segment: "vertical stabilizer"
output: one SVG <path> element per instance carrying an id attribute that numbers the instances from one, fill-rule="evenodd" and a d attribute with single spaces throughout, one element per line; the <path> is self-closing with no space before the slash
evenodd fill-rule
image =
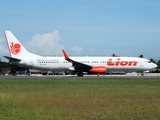
<path id="1" fill-rule="evenodd" d="M 23 58 L 26 57 L 24 58 L 38 56 L 38 55 L 33 54 L 27 51 L 24 47 L 13 34 L 9 31 L 4 31 L 5 37 L 6 37 L 6 41 L 8 46 L 9 54 L 10 52 L 10 57 L 17 58 Z"/>

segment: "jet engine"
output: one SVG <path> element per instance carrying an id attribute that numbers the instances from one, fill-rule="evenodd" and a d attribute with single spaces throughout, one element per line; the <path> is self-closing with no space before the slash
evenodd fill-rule
<path id="1" fill-rule="evenodd" d="M 104 66 L 93 66 L 91 70 L 92 73 L 97 74 L 102 74 L 106 73 L 106 67 Z"/>

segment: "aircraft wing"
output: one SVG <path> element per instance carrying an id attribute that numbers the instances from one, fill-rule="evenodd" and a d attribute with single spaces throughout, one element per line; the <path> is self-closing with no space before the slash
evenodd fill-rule
<path id="1" fill-rule="evenodd" d="M 22 60 L 20 59 L 14 58 L 6 56 L 4 56 L 5 58 L 9 60 L 9 62 L 20 62 Z"/>
<path id="2" fill-rule="evenodd" d="M 72 65 L 75 69 L 76 70 L 89 70 L 93 67 L 92 66 L 85 64 L 84 64 L 80 62 L 75 61 L 69 58 L 69 57 L 63 49 L 62 51 L 63 55 L 66 60 L 72 63 Z"/>

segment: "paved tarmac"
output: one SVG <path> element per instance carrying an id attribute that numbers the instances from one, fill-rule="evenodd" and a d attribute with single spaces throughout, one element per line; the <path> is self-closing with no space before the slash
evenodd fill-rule
<path id="1" fill-rule="evenodd" d="M 46 80 L 44 79 L 57 80 L 62 80 L 67 79 L 65 80 L 71 79 L 76 80 L 91 79 L 95 80 L 93 79 L 107 79 L 105 80 L 110 79 L 134 79 L 132 78 L 137 79 L 143 78 L 146 79 L 159 79 L 160 81 L 160 76 L 142 76 L 144 77 L 140 76 L 134 76 L 118 75 L 99 75 L 101 76 L 93 75 L 84 75 L 83 77 L 79 77 L 74 75 L 53 75 L 49 76 L 51 75 L 46 76 L 48 75 L 38 76 L 5 76 L 1 75 L 0 78 L 0 80 L 44 80 L 42 79 Z"/>

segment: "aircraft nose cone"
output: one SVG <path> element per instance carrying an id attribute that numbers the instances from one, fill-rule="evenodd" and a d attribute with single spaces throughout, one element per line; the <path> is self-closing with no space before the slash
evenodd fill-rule
<path id="1" fill-rule="evenodd" d="M 155 68 L 157 67 L 157 65 L 153 63 L 152 67 L 153 65 L 153 68 Z"/>

